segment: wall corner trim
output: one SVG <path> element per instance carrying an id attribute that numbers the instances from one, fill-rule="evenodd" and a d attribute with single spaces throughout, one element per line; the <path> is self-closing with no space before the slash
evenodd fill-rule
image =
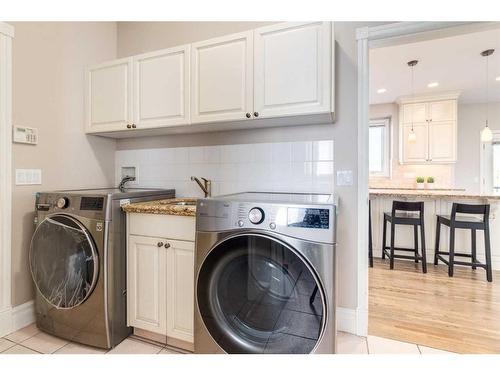
<path id="1" fill-rule="evenodd" d="M 30 301 L 12 308 L 12 331 L 15 331 L 27 326 L 35 322 L 35 309 L 34 300 L 30 300 Z"/>
<path id="2" fill-rule="evenodd" d="M 359 336 L 367 336 L 367 331 L 368 311 L 363 309 L 352 309 L 340 307 L 337 307 L 336 311 L 337 313 L 337 330 L 340 331 L 345 332 Z"/>

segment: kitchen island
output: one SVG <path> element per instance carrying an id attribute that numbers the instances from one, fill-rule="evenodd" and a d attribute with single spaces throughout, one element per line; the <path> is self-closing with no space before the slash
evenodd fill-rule
<path id="1" fill-rule="evenodd" d="M 494 270 L 500 270 L 500 195 L 471 194 L 463 190 L 411 189 L 372 188 L 369 190 L 371 205 L 372 234 L 374 257 L 380 257 L 382 249 L 383 212 L 391 212 L 393 200 L 416 202 L 414 201 L 424 201 L 425 229 L 427 262 L 433 264 L 436 227 L 436 215 L 450 215 L 453 202 L 472 204 L 490 204 L 490 225 L 492 264 Z M 396 226 L 396 233 L 395 247 L 413 247 L 413 228 L 409 226 Z M 470 231 L 457 229 L 455 237 L 455 251 L 470 253 L 471 245 L 471 238 Z M 441 251 L 447 251 L 449 240 L 449 227 L 442 226 L 441 230 L 440 247 Z M 484 263 L 484 237 L 480 230 L 477 234 L 477 256 L 480 261 Z M 388 245 L 390 236 L 390 228 L 388 227 Z"/>

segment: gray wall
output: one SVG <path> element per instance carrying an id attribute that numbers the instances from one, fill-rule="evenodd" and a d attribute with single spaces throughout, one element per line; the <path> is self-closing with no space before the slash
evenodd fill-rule
<path id="1" fill-rule="evenodd" d="M 117 149 L 131 149 L 202 145 L 251 143 L 256 142 L 277 142 L 282 141 L 334 139 L 334 164 L 336 170 L 353 170 L 354 186 L 335 188 L 340 200 L 340 212 L 338 230 L 339 305 L 348 308 L 357 308 L 357 141 L 357 61 L 355 32 L 356 28 L 368 25 L 367 23 L 337 22 L 335 26 L 336 52 L 336 119 L 335 124 L 247 130 L 187 135 L 171 135 L 158 137 L 118 140 Z M 118 56 L 123 57 L 155 49 L 159 49 L 253 28 L 263 23 L 170 23 L 125 23 L 118 23 Z"/>
<path id="2" fill-rule="evenodd" d="M 34 194 L 38 191 L 88 187 L 107 186 L 114 182 L 114 163 L 115 141 L 98 137 L 89 137 L 84 135 L 84 67 L 88 65 L 115 58 L 116 52 L 116 23 L 102 23 L 14 22 L 15 36 L 13 43 L 13 124 L 39 128 L 39 142 L 37 146 L 13 144 L 13 168 L 42 168 L 42 186 L 13 186 L 12 239 L 12 305 L 16 306 L 33 299 L 33 292 L 28 263 L 28 250 L 33 229 L 34 207 Z"/>

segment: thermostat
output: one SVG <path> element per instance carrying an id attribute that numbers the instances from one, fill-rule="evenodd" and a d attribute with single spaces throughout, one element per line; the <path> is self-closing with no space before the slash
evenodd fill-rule
<path id="1" fill-rule="evenodd" d="M 16 143 L 20 143 L 36 145 L 38 142 L 38 129 L 34 128 L 17 126 L 14 126 L 13 131 L 13 142 Z"/>

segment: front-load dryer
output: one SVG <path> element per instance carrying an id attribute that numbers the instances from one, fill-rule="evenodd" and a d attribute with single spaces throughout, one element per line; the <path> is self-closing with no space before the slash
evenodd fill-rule
<path id="1" fill-rule="evenodd" d="M 197 204 L 197 218 L 195 272 L 195 326 L 194 339 L 195 353 L 335 353 L 336 324 L 335 320 L 336 290 L 335 229 L 336 205 L 333 196 L 328 194 L 242 193 L 208 199 L 200 199 Z"/>
<path id="2" fill-rule="evenodd" d="M 29 256 L 30 269 L 35 287 L 35 310 L 37 327 L 46 332 L 59 337 L 84 344 L 104 348 L 114 347 L 131 333 L 126 321 L 126 234 L 125 215 L 121 209 L 121 205 L 140 201 L 175 197 L 175 190 L 129 189 L 122 191 L 115 189 L 95 189 L 38 193 L 36 200 L 36 228 L 32 238 Z"/>

